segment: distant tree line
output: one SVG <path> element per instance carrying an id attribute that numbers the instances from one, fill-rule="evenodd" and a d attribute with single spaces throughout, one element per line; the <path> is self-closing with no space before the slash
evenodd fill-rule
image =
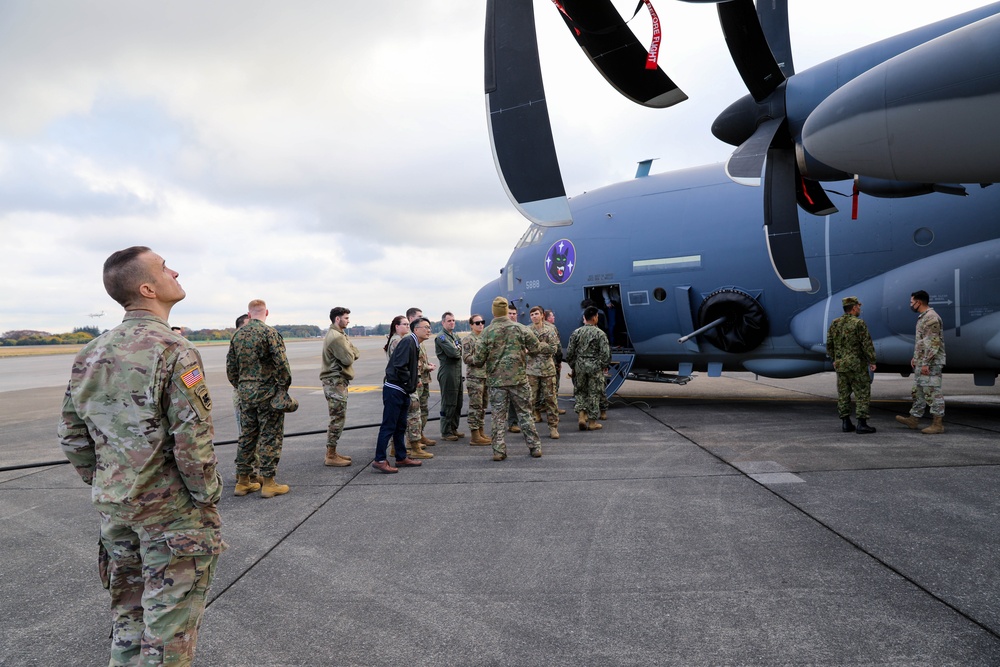
<path id="1" fill-rule="evenodd" d="M 0 338 L 0 346 L 54 345 L 69 344 L 84 344 L 101 334 L 100 330 L 92 326 L 74 328 L 71 333 L 53 334 L 45 331 L 29 330 L 13 330 L 4 332 Z"/>

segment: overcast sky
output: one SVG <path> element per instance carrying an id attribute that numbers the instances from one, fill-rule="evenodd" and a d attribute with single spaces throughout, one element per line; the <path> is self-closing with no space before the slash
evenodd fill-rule
<path id="1" fill-rule="evenodd" d="M 171 323 L 196 329 L 229 327 L 253 297 L 268 301 L 272 324 L 327 324 L 331 306 L 348 306 L 355 324 L 376 325 L 415 305 L 436 320 L 445 309 L 465 317 L 478 287 L 495 277 L 528 223 L 510 205 L 496 175 L 487 134 L 482 72 L 485 1 L 428 0 L 369 3 L 322 0 L 255 1 L 5 0 L 0 5 L 0 234 L 0 331 L 29 328 L 61 333 L 79 325 L 109 328 L 121 320 L 121 308 L 102 290 L 101 267 L 110 252 L 133 245 L 150 245 L 178 272 L 188 297 L 174 308 Z M 579 50 L 550 0 L 535 0 L 543 74 L 566 189 L 570 195 L 634 176 L 636 161 L 656 157 L 653 173 L 724 160 L 733 149 L 711 137 L 709 126 L 718 112 L 746 92 L 728 56 L 714 6 L 654 0 L 664 33 L 659 63 L 691 99 L 668 110 L 652 110 L 633 105 L 608 86 Z M 792 43 L 797 71 L 859 46 L 987 3 L 975 1 L 883 0 L 791 0 Z M 643 10 L 630 25 L 642 41 L 649 42 L 650 19 Z M 629 16 L 636 3 L 619 1 L 619 10 Z"/>

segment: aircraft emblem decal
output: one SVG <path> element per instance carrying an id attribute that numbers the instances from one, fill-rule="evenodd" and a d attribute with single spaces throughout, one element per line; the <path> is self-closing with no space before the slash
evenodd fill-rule
<path id="1" fill-rule="evenodd" d="M 556 284 L 562 284 L 568 281 L 572 275 L 576 263 L 575 248 L 569 239 L 561 239 L 552 244 L 546 254 L 545 261 L 546 273 L 550 281 Z"/>

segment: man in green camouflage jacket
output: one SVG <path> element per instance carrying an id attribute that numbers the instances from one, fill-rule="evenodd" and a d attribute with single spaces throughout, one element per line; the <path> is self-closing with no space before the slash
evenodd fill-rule
<path id="1" fill-rule="evenodd" d="M 559 418 L 556 391 L 556 368 L 554 360 L 555 353 L 562 348 L 555 326 L 545 321 L 544 309 L 536 304 L 528 311 L 532 322 L 531 330 L 539 340 L 539 351 L 528 355 L 526 373 L 531 391 L 531 399 L 534 421 L 539 424 L 542 413 L 546 413 L 550 439 L 560 439 L 558 430 Z"/>
<path id="2" fill-rule="evenodd" d="M 506 428 L 505 417 L 508 413 L 509 405 L 513 405 L 521 431 L 529 448 L 532 457 L 540 457 L 542 453 L 540 443 L 531 414 L 530 391 L 526 381 L 526 353 L 537 352 L 539 344 L 538 339 L 528 327 L 507 318 L 508 302 L 502 297 L 497 297 L 492 304 L 493 321 L 486 329 L 473 355 L 473 365 L 485 368 L 490 389 L 490 404 L 492 409 L 491 430 L 494 461 L 501 461 L 507 458 L 505 438 Z"/>
<path id="3" fill-rule="evenodd" d="M 347 336 L 346 331 L 350 322 L 350 310 L 344 307 L 334 307 L 330 312 L 331 325 L 325 337 L 321 360 L 320 378 L 328 404 L 328 410 L 330 418 L 327 436 L 327 448 L 324 462 L 326 466 L 342 467 L 351 466 L 352 457 L 337 453 L 337 447 L 345 425 L 350 380 L 354 379 L 353 363 L 360 357 L 360 353 Z"/>
<path id="4" fill-rule="evenodd" d="M 485 407 L 489 400 L 486 369 L 473 365 L 475 351 L 479 344 L 484 331 L 485 323 L 483 316 L 474 313 L 469 320 L 471 331 L 470 335 L 461 339 L 462 354 L 466 370 L 466 385 L 469 398 L 469 407 L 467 420 L 471 431 L 470 446 L 492 445 L 492 441 L 484 435 Z"/>
<path id="5" fill-rule="evenodd" d="M 211 401 L 204 377 L 204 365 L 196 348 L 167 325 L 171 308 L 186 296 L 173 270 L 167 268 L 163 259 L 147 247 L 137 246 L 113 253 L 104 264 L 104 282 L 108 293 L 126 309 L 123 323 L 87 344 L 74 360 L 58 431 L 62 449 L 85 483 L 91 486 L 92 501 L 101 515 L 99 567 L 103 585 L 112 595 L 111 665 L 160 664 L 191 665 L 207 594 L 222 549 L 221 520 L 216 507 L 223 489 L 212 441 Z"/>
<path id="6" fill-rule="evenodd" d="M 943 419 L 945 405 L 942 390 L 943 369 L 946 359 L 942 319 L 929 304 L 929 294 L 922 289 L 911 294 L 910 309 L 919 314 L 916 325 L 914 353 L 910 363 L 915 372 L 912 393 L 913 402 L 908 417 L 896 416 L 896 420 L 912 429 L 918 428 L 919 421 L 928 405 L 932 418 L 932 425 L 921 430 L 925 434 L 939 434 L 944 432 Z"/>
<path id="7" fill-rule="evenodd" d="M 258 484 L 250 479 L 255 459 L 259 460 L 260 472 L 263 482 L 259 487 L 262 497 L 269 498 L 289 492 L 288 485 L 275 483 L 275 477 L 283 442 L 284 410 L 272 403 L 286 394 L 291 382 L 291 373 L 282 336 L 265 322 L 269 312 L 264 300 L 256 299 L 248 304 L 249 321 L 234 333 L 227 355 L 226 366 L 228 381 L 239 392 L 241 409 L 241 430 L 236 458 L 237 483 L 233 495 L 242 496 L 259 489 Z"/>
<path id="8" fill-rule="evenodd" d="M 611 356 L 608 338 L 598 325 L 600 311 L 596 306 L 590 305 L 585 308 L 583 315 L 585 324 L 574 331 L 570 337 L 565 359 L 573 370 L 575 409 L 578 414 L 578 425 L 580 430 L 599 430 L 603 426 L 597 421 L 601 414 L 601 398 L 605 393 L 604 374 L 610 364 Z"/>
<path id="9" fill-rule="evenodd" d="M 871 384 L 869 372 L 876 369 L 874 348 L 866 323 L 860 319 L 861 304 L 855 296 L 842 298 L 844 315 L 834 320 L 828 330 L 826 347 L 828 356 L 832 359 L 837 379 L 838 401 L 837 405 L 843 431 L 861 434 L 875 433 L 876 429 L 868 425 Z M 852 392 L 855 399 L 858 424 L 856 429 L 850 418 Z"/>

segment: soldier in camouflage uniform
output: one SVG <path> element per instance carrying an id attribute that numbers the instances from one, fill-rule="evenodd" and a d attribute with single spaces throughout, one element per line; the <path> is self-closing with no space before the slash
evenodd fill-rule
<path id="1" fill-rule="evenodd" d="M 526 353 L 536 352 L 539 345 L 538 339 L 530 329 L 522 324 L 510 321 L 507 316 L 507 300 L 497 296 L 492 305 L 493 320 L 484 332 L 473 354 L 472 365 L 485 368 L 490 392 L 493 456 L 493 461 L 501 461 L 507 458 L 505 440 L 506 426 L 504 417 L 508 412 L 508 405 L 513 404 L 519 423 L 532 457 L 542 456 L 541 446 L 531 414 L 530 395 L 525 376 Z"/>
<path id="2" fill-rule="evenodd" d="M 452 312 L 445 312 L 441 318 L 442 330 L 435 338 L 435 353 L 439 363 L 437 376 L 441 394 L 440 423 L 442 439 L 453 442 L 466 436 L 458 430 L 464 397 L 462 377 L 462 358 L 460 341 L 454 332 L 455 318 Z"/>
<path id="3" fill-rule="evenodd" d="M 329 466 L 342 467 L 351 466 L 352 457 L 337 453 L 337 446 L 345 425 L 350 380 L 354 379 L 353 362 L 359 358 L 360 353 L 347 336 L 346 332 L 350 319 L 350 310 L 344 307 L 336 307 L 330 310 L 331 325 L 324 341 L 321 368 L 319 376 L 324 388 L 324 394 L 327 400 L 330 419 L 327 436 L 327 447 L 324 465 Z"/>
<path id="4" fill-rule="evenodd" d="M 834 320 L 828 330 L 826 347 L 828 356 L 832 359 L 837 379 L 838 401 L 838 413 L 842 421 L 842 432 L 873 433 L 877 430 L 868 424 L 871 384 L 869 372 L 876 369 L 874 348 L 866 323 L 860 319 L 861 304 L 855 296 L 842 298 L 844 315 Z M 852 392 L 855 398 L 858 423 L 856 430 L 850 418 Z"/>
<path id="5" fill-rule="evenodd" d="M 260 472 L 263 482 L 259 487 L 262 497 L 269 498 L 289 492 L 289 486 L 274 481 L 283 443 L 284 411 L 272 405 L 272 400 L 286 392 L 291 383 L 291 373 L 282 337 L 276 330 L 265 323 L 268 312 L 265 301 L 257 299 L 250 302 L 248 309 L 250 320 L 233 334 L 227 355 L 226 366 L 228 381 L 240 394 L 242 434 L 240 434 L 236 461 L 237 483 L 233 495 L 242 496 L 258 490 L 258 483 L 249 479 L 255 459 L 259 459 Z"/>
<path id="6" fill-rule="evenodd" d="M 167 322 L 172 306 L 186 296 L 174 273 L 161 258 L 147 247 L 134 247 L 111 254 L 104 266 L 104 281 L 107 292 L 127 310 L 122 324 L 85 345 L 74 361 L 58 428 L 62 449 L 85 483 L 92 487 L 92 500 L 101 515 L 99 570 L 104 587 L 110 591 L 113 612 L 110 665 L 191 665 L 199 628 L 219 554 L 225 549 L 217 505 L 223 488 L 212 440 L 211 401 L 204 377 L 204 364 L 195 346 L 172 331 Z"/>
<path id="7" fill-rule="evenodd" d="M 430 363 L 422 344 L 418 348 L 419 381 L 416 393 L 412 397 L 408 415 L 407 435 L 411 456 L 429 458 L 434 457 L 423 447 L 436 445 L 436 441 L 425 436 L 424 430 L 429 414 L 429 395 L 431 379 L 431 371 L 435 369 L 436 365 Z M 413 307 L 406 310 L 406 315 L 411 325 L 416 318 L 422 317 L 422 310 Z"/>
<path id="8" fill-rule="evenodd" d="M 470 446 L 491 445 L 492 441 L 484 435 L 485 409 L 489 399 L 489 392 L 487 384 L 487 374 L 485 368 L 473 366 L 473 360 L 475 351 L 480 342 L 485 324 L 484 318 L 478 314 L 474 314 L 469 320 L 472 333 L 461 340 L 462 354 L 466 369 L 466 384 L 469 397 L 468 423 L 471 431 Z"/>
<path id="9" fill-rule="evenodd" d="M 536 423 L 541 422 L 541 413 L 546 413 L 550 438 L 559 439 L 558 425 L 559 417 L 556 393 L 556 369 L 554 361 L 554 353 L 561 348 L 558 332 L 555 327 L 545 321 L 544 309 L 539 306 L 533 306 L 529 312 L 532 323 L 531 329 L 540 342 L 538 352 L 528 355 L 526 374 L 531 391 L 533 418 Z"/>
<path id="10" fill-rule="evenodd" d="M 945 406 L 942 389 L 943 368 L 946 362 L 942 320 L 935 310 L 929 306 L 929 294 L 925 291 L 919 290 L 911 294 L 910 309 L 919 314 L 916 326 L 914 354 L 910 364 L 915 372 L 914 385 L 912 391 L 913 402 L 908 417 L 896 416 L 896 420 L 912 429 L 918 428 L 919 421 L 928 405 L 933 420 L 932 425 L 921 430 L 925 434 L 939 434 L 944 432 L 943 419 Z"/>
<path id="11" fill-rule="evenodd" d="M 598 326 L 599 310 L 596 306 L 588 305 L 584 311 L 585 325 L 577 329 L 571 334 L 565 357 L 566 362 L 573 368 L 575 409 L 578 414 L 578 425 L 580 430 L 597 430 L 602 428 L 602 424 L 597 421 L 601 413 L 601 397 L 605 392 L 604 374 L 609 366 L 611 358 L 610 347 L 607 336 Z"/>

